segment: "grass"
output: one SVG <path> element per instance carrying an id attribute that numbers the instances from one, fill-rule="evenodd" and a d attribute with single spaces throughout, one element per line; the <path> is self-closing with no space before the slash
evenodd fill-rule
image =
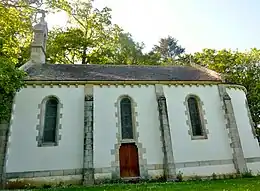
<path id="1" fill-rule="evenodd" d="M 176 183 L 151 183 L 129 184 L 115 184 L 101 185 L 90 187 L 77 187 L 48 189 L 48 190 L 67 191 L 80 191 L 78 190 L 85 191 L 256 191 L 260 190 L 260 177 L 255 178 L 233 179 L 228 180 L 198 181 L 192 181 Z M 39 190 L 44 190 L 43 188 Z"/>

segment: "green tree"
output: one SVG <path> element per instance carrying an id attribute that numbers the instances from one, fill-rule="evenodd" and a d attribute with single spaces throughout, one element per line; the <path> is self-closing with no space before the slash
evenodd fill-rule
<path id="1" fill-rule="evenodd" d="M 32 37 L 31 28 L 31 20 L 32 12 L 31 8 L 22 2 L 10 1 L 2 1 L 0 4 L 0 69 L 0 123 L 4 121 L 8 121 L 10 117 L 11 110 L 13 97 L 17 90 L 21 88 L 23 84 L 23 78 L 25 74 L 16 67 L 24 63 L 29 56 L 28 51 L 30 42 Z"/>
<path id="2" fill-rule="evenodd" d="M 101 10 L 94 9 L 92 5 L 92 0 L 87 1 L 74 1 L 66 11 L 69 16 L 69 24 L 64 28 L 57 28 L 49 32 L 47 47 L 47 56 L 50 63 L 73 64 L 78 63 L 87 64 L 154 64 L 158 65 L 161 58 L 160 53 L 151 51 L 149 54 L 143 54 L 144 43 L 135 42 L 130 33 L 125 32 L 117 25 L 111 25 L 111 10 L 107 7 Z"/>
<path id="3" fill-rule="evenodd" d="M 141 58 L 141 64 L 144 65 L 162 65 L 163 63 L 161 61 L 161 54 L 157 52 L 152 51 L 148 51 L 150 52 L 144 54 Z"/>
<path id="4" fill-rule="evenodd" d="M 243 85 L 248 91 L 247 97 L 252 117 L 256 125 L 260 123 L 260 95 L 259 97 L 260 89 L 260 50 L 254 48 L 249 51 L 245 52 L 233 51 L 224 49 L 219 51 L 212 49 L 205 49 L 201 52 L 197 52 L 192 56 L 192 60 L 196 63 L 223 74 L 225 78 L 228 83 L 237 84 Z"/>
<path id="5" fill-rule="evenodd" d="M 111 50 L 110 56 L 111 54 L 110 60 L 111 63 L 127 65 L 137 65 L 142 63 L 143 54 L 142 51 L 144 47 L 144 44 L 142 43 L 135 42 L 132 37 L 130 33 L 127 33 L 121 32 L 110 47 L 110 52 Z"/>
<path id="6" fill-rule="evenodd" d="M 4 121 L 6 122 L 9 121 L 13 98 L 15 94 L 23 85 L 23 80 L 26 74 L 22 71 L 17 68 L 29 60 L 30 50 L 30 45 L 32 38 L 32 25 L 37 18 L 37 14 L 38 10 L 44 3 L 40 0 L 2 0 L 0 3 L 0 123 Z M 55 2 L 54 0 L 45 1 L 51 6 L 51 2 Z M 63 3 L 58 3 L 61 5 Z"/>
<path id="7" fill-rule="evenodd" d="M 28 51 L 29 47 L 32 37 L 32 31 L 31 22 L 30 18 L 32 14 L 30 10 L 26 10 L 22 11 L 19 10 L 14 7 L 8 7 L 2 6 L 4 5 L 0 3 L 0 41 L 1 45 L 0 50 L 0 56 L 4 56 L 8 58 L 13 62 L 18 64 L 20 61 L 22 65 L 28 57 Z"/>
<path id="8" fill-rule="evenodd" d="M 44 11 L 43 8 L 44 6 L 46 10 L 56 12 L 63 9 L 68 10 L 69 4 L 66 0 L 58 0 L 60 1 L 52 0 L 2 0 L 0 3 L 0 41 L 1 47 L 0 52 L 0 56 L 4 56 L 14 62 L 18 67 L 24 64 L 29 59 L 30 53 L 30 45 L 32 38 L 32 25 L 38 21 L 38 13 Z"/>
<path id="9" fill-rule="evenodd" d="M 11 110 L 13 98 L 14 94 L 23 86 L 23 80 L 25 76 L 24 72 L 16 68 L 12 61 L 2 56 L 0 56 L 0 123 L 4 121 L 9 121 L 10 117 Z"/>
<path id="10" fill-rule="evenodd" d="M 175 38 L 171 36 L 166 37 L 168 38 L 161 38 L 159 42 L 159 45 L 155 45 L 153 49 L 153 52 L 158 53 L 161 55 L 161 60 L 166 63 L 172 63 L 178 58 L 185 52 L 185 48 L 181 47 L 178 43 L 178 40 Z"/>
<path id="11" fill-rule="evenodd" d="M 56 29 L 50 32 L 48 41 L 47 46 L 47 54 L 50 60 L 50 62 L 55 63 L 74 64 L 79 62 L 83 64 L 89 63 L 106 62 L 108 58 L 105 56 L 99 57 L 96 55 L 106 55 L 110 50 L 110 45 L 118 38 L 117 34 L 119 34 L 121 30 L 118 26 L 112 25 L 111 20 L 111 10 L 107 7 L 101 10 L 95 9 L 92 5 L 92 1 L 76 1 L 71 4 L 70 9 L 65 10 L 69 16 L 69 24 L 63 30 L 62 28 Z"/>

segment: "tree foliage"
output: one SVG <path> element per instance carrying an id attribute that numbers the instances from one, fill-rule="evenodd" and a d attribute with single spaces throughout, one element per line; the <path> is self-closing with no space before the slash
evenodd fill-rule
<path id="1" fill-rule="evenodd" d="M 260 95 L 259 97 L 260 89 L 260 50 L 254 48 L 249 51 L 245 52 L 233 51 L 224 49 L 219 51 L 212 49 L 205 49 L 201 52 L 195 53 L 192 57 L 193 62 L 194 62 L 208 68 L 223 74 L 225 78 L 228 83 L 236 84 L 240 84 L 246 88 L 248 92 L 247 97 L 251 113 L 254 121 L 256 125 L 260 123 Z"/>
<path id="2" fill-rule="evenodd" d="M 160 57 L 164 63 L 170 63 L 174 62 L 174 60 L 178 58 L 185 52 L 185 48 L 181 47 L 178 43 L 178 40 L 175 38 L 171 36 L 166 37 L 168 38 L 161 38 L 159 42 L 159 45 L 155 45 L 153 49 L 153 52 L 161 54 L 160 55 Z"/>
<path id="3" fill-rule="evenodd" d="M 69 22 L 65 28 L 57 28 L 51 31 L 50 30 L 47 46 L 47 51 L 49 62 L 54 63 L 73 64 L 77 63 L 86 64 L 125 64 L 129 65 L 134 64 L 140 64 L 144 65 L 151 64 L 157 65 L 173 63 L 177 64 L 176 59 L 178 58 L 184 53 L 185 49 L 181 47 L 176 39 L 170 36 L 161 39 L 157 45 L 148 53 L 143 53 L 144 44 L 134 41 L 130 33 L 124 32 L 119 26 L 111 24 L 111 9 L 106 7 L 101 10 L 95 9 L 92 4 L 92 0 L 88 0 L 86 1 L 73 1 L 69 5 L 62 8 L 69 16 Z"/>
<path id="4" fill-rule="evenodd" d="M 25 75 L 26 74 L 22 71 L 17 69 L 11 60 L 8 59 L 1 56 L 0 59 L 0 122 L 7 121 L 9 120 L 10 116 L 13 98 L 16 91 L 20 89 L 23 85 L 23 79 Z"/>
<path id="5" fill-rule="evenodd" d="M 134 65 L 141 64 L 143 60 L 143 55 L 142 51 L 144 47 L 144 44 L 142 43 L 135 42 L 132 37 L 130 33 L 125 33 L 121 32 L 116 39 L 112 47 L 110 55 L 111 55 L 110 61 L 111 63 L 127 65 Z"/>
<path id="6" fill-rule="evenodd" d="M 118 38 L 117 34 L 122 30 L 118 26 L 112 25 L 111 20 L 111 16 L 110 9 L 106 7 L 101 10 L 95 9 L 92 5 L 92 1 L 78 1 L 71 4 L 69 9 L 65 10 L 69 17 L 69 23 L 65 28 L 59 28 L 54 30 L 50 33 L 47 45 L 48 49 L 47 50 L 48 58 L 49 56 L 51 62 L 55 63 L 74 64 L 79 62 L 83 64 L 107 61 L 107 56 L 111 48 L 111 46 Z"/>
<path id="7" fill-rule="evenodd" d="M 11 109 L 13 97 L 17 90 L 18 90 L 22 87 L 24 74 L 22 71 L 18 70 L 16 66 L 25 63 L 29 56 L 29 47 L 32 36 L 31 25 L 31 20 L 33 13 L 32 9 L 25 2 L 19 1 L 9 1 L 1 1 L 0 6 L 0 123 L 4 121 L 8 121 L 10 116 Z"/>
<path id="8" fill-rule="evenodd" d="M 13 62 L 17 64 L 20 62 L 22 65 L 25 61 L 25 59 L 28 59 L 28 51 L 30 44 L 32 36 L 31 18 L 30 20 L 30 18 L 32 13 L 30 10 L 22 11 L 19 10 L 14 7 L 6 7 L 2 5 L 4 4 L 0 4 L 0 29 L 1 27 L 0 34 L 0 56 L 4 56 L 8 58 Z"/>

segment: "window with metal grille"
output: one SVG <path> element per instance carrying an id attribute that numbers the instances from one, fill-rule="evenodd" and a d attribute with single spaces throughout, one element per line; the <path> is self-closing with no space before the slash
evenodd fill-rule
<path id="1" fill-rule="evenodd" d="M 188 104 L 190 119 L 192 130 L 193 137 L 194 136 L 203 136 L 202 124 L 201 119 L 198 100 L 194 97 L 190 97 L 189 99 L 188 97 Z"/>
<path id="2" fill-rule="evenodd" d="M 121 123 L 121 127 L 122 139 L 133 139 L 133 131 L 132 114 L 132 104 L 130 99 L 128 98 L 123 98 L 120 102 L 120 107 Z"/>
<path id="3" fill-rule="evenodd" d="M 58 104 L 58 100 L 55 98 L 51 98 L 46 101 L 45 110 L 44 126 L 43 133 L 43 143 L 54 143 L 56 142 L 57 124 Z"/>

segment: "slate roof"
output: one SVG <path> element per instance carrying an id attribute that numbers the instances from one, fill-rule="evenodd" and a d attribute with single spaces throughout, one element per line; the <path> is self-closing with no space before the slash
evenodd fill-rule
<path id="1" fill-rule="evenodd" d="M 26 81 L 36 80 L 43 81 L 166 81 L 170 80 L 177 81 L 221 81 L 220 76 L 209 72 L 196 67 L 186 66 L 141 66 L 112 65 L 80 65 L 58 64 L 40 64 L 36 65 L 32 65 L 25 70 L 28 74 Z"/>

